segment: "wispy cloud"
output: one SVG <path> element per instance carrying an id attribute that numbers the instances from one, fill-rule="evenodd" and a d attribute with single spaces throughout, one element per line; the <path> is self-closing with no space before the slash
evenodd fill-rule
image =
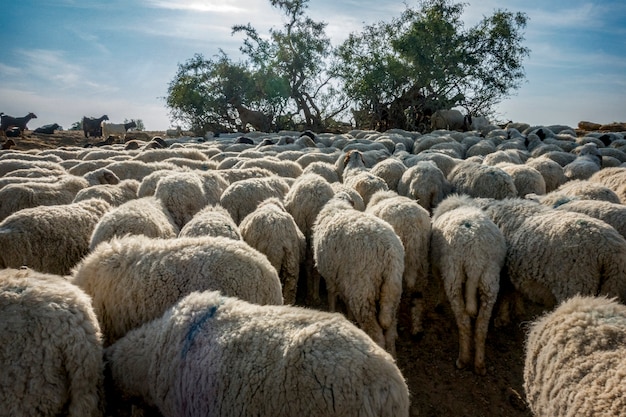
<path id="1" fill-rule="evenodd" d="M 14 66 L 10 66 L 2 63 L 0 63 L 0 75 L 11 76 L 17 75 L 21 72 L 20 68 Z"/>
<path id="2" fill-rule="evenodd" d="M 239 6 L 230 1 L 228 5 L 221 1 L 202 1 L 198 0 L 194 1 L 184 0 L 147 0 L 145 4 L 149 7 L 173 10 L 178 10 L 200 12 L 225 13 L 243 13 L 247 10 L 243 5 Z"/>

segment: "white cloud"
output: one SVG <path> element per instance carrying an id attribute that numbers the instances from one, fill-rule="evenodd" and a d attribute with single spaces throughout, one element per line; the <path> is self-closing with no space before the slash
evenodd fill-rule
<path id="1" fill-rule="evenodd" d="M 190 0 L 146 0 L 146 4 L 150 7 L 162 9 L 199 12 L 222 13 L 229 14 L 227 13 L 241 14 L 246 12 L 249 8 L 245 2 L 241 1 L 229 1 L 227 5 L 224 1 Z"/>

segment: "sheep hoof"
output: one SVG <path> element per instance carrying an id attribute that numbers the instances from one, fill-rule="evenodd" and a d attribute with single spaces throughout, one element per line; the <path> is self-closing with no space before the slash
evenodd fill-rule
<path id="1" fill-rule="evenodd" d="M 459 358 L 460 359 L 457 359 L 455 364 L 458 370 L 459 369 L 464 369 L 467 365 L 467 363 Z"/>
<path id="2" fill-rule="evenodd" d="M 487 374 L 487 370 L 485 365 L 475 365 L 475 369 L 474 370 L 477 375 L 484 376 Z"/>

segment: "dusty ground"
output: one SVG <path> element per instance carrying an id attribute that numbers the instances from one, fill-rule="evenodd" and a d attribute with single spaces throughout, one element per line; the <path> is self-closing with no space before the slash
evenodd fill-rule
<path id="1" fill-rule="evenodd" d="M 412 399 L 411 416 L 441 416 L 472 417 L 491 416 L 528 417 L 532 414 L 524 407 L 522 383 L 524 340 L 524 325 L 517 324 L 504 328 L 496 329 L 490 328 L 487 344 L 486 356 L 488 364 L 488 375 L 481 377 L 468 370 L 457 370 L 454 365 L 457 354 L 457 329 L 448 305 L 444 303 L 436 309 L 430 309 L 425 320 L 425 332 L 420 339 L 414 339 L 409 336 L 407 314 L 402 309 L 399 321 L 399 339 L 397 343 L 397 363 L 407 380 Z M 53 148 L 72 145 L 82 146 L 86 143 L 96 143 L 96 139 L 86 140 L 81 132 L 70 132 L 66 131 L 50 135 L 37 135 L 27 132 L 25 138 L 16 138 L 17 145 L 13 148 L 20 150 Z M 156 135 L 164 132 L 148 132 Z"/>

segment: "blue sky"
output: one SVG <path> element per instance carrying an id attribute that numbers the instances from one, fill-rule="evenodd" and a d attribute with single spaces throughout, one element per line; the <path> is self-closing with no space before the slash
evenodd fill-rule
<path id="1" fill-rule="evenodd" d="M 221 47 L 233 60 L 238 58 L 243 35 L 230 36 L 232 25 L 250 23 L 263 35 L 269 28 L 282 26 L 281 14 L 265 0 L 113 0 L 104 2 L 89 0 L 21 0 L 5 2 L 0 13 L 0 37 L 3 51 L 0 60 L 0 112 L 20 117 L 32 111 L 39 117 L 28 124 L 29 129 L 55 122 L 67 129 L 84 115 L 96 117 L 107 114 L 112 122 L 121 122 L 125 119 L 142 119 L 147 130 L 164 130 L 172 125 L 163 99 L 179 65 L 198 53 L 211 58 Z M 575 126 L 581 120 L 608 123 L 615 121 L 626 122 L 626 2 L 619 0 L 596 2 L 572 0 L 474 0 L 465 8 L 465 25 L 472 25 L 497 8 L 526 12 L 530 20 L 525 32 L 525 45 L 531 49 L 531 55 L 525 61 L 526 80 L 517 93 L 499 105 L 500 118 L 536 124 L 564 124 Z M 361 30 L 365 25 L 399 16 L 404 7 L 404 1 L 356 0 L 309 0 L 307 14 L 315 20 L 328 22 L 326 31 L 334 45 L 338 45 L 352 32 Z M 416 3 L 406 0 L 411 7 Z"/>

